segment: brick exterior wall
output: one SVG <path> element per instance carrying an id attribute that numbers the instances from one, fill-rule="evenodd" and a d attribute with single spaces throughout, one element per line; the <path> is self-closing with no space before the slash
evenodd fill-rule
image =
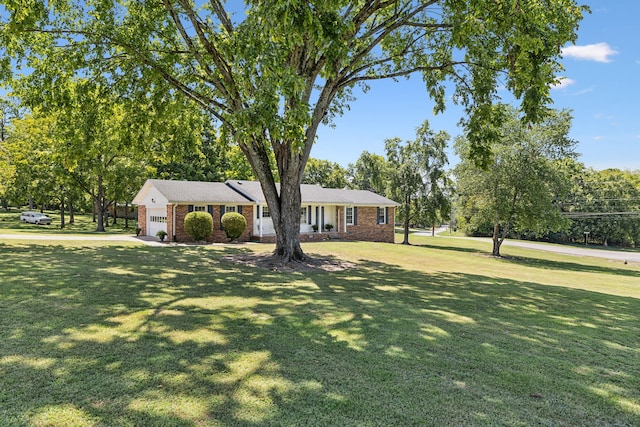
<path id="1" fill-rule="evenodd" d="M 184 218 L 189 212 L 188 205 L 176 205 L 176 223 L 175 242 L 193 242 L 193 240 L 184 230 Z M 228 242 L 225 232 L 220 229 L 220 220 L 221 218 L 219 205 L 214 205 L 213 214 L 213 232 L 206 240 L 213 243 L 223 243 Z M 251 240 L 253 225 L 253 219 L 254 213 L 253 206 L 242 206 L 242 214 L 247 222 L 247 226 L 244 232 L 237 240 L 242 242 Z M 171 208 L 171 214 L 167 214 L 167 230 L 172 229 L 173 225 L 173 208 Z M 170 236 L 174 236 L 174 234 L 169 233 Z"/>
<path id="2" fill-rule="evenodd" d="M 388 213 L 387 224 L 377 224 L 377 207 L 368 207 L 360 206 L 357 210 L 357 225 L 347 225 L 347 233 L 342 233 L 342 237 L 348 240 L 356 240 L 382 242 L 394 243 L 395 208 L 389 206 Z"/>
<path id="3" fill-rule="evenodd" d="M 383 242 L 394 243 L 395 208 L 390 207 L 386 224 L 377 224 L 377 207 L 371 207 L 359 206 L 357 210 L 357 225 L 347 225 L 347 231 L 344 233 L 344 207 L 336 207 L 336 223 L 332 232 L 301 233 L 300 242 L 308 242 L 337 239 Z M 167 205 L 167 231 L 170 241 L 183 242 L 194 242 L 183 229 L 184 219 L 188 212 L 188 205 L 176 205 L 176 229 L 174 234 L 173 225 L 173 205 Z M 242 214 L 248 223 L 245 231 L 238 240 L 242 242 L 251 241 L 258 241 L 266 243 L 275 243 L 275 236 L 266 236 L 260 237 L 252 235 L 255 214 L 253 206 L 242 206 Z M 220 228 L 220 205 L 214 205 L 213 218 L 213 233 L 207 238 L 207 242 L 224 243 L 228 241 L 225 233 Z M 146 206 L 140 205 L 138 209 L 138 227 L 142 228 L 141 235 L 146 235 L 147 229 Z"/>
<path id="4" fill-rule="evenodd" d="M 146 222 L 146 206 L 142 205 L 138 207 L 138 218 L 137 222 L 138 222 L 137 228 L 138 226 L 141 230 L 140 235 L 142 236 L 146 236 L 147 232 Z"/>

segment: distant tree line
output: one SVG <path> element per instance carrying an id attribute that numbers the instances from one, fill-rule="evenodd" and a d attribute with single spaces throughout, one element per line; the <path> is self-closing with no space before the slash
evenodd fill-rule
<path id="1" fill-rule="evenodd" d="M 526 126 L 513 108 L 496 106 L 495 115 L 502 117 L 494 129 L 484 129 L 493 139 L 490 154 L 479 164 L 467 139 L 459 136 L 454 145 L 460 161 L 454 169 L 447 170 L 446 147 L 450 137 L 445 133 L 432 131 L 426 121 L 416 130 L 416 140 L 402 142 L 399 138 L 386 139 L 384 155 L 364 151 L 354 163 L 344 167 L 335 162 L 310 158 L 303 175 L 303 182 L 333 188 L 364 189 L 389 197 L 399 203 L 396 220 L 404 229 L 404 243 L 409 243 L 409 227 L 428 228 L 446 222 L 470 235 L 494 237 L 494 254 L 498 255 L 501 242 L 507 237 L 570 243 L 588 242 L 601 245 L 640 246 L 640 171 L 595 170 L 577 162 L 574 150 L 576 143 L 567 137 L 571 121 L 568 111 L 553 112 L 542 122 Z M 39 100 L 36 107 L 15 98 L 1 99 L 0 106 L 0 197 L 3 207 L 59 208 L 63 225 L 66 212 L 71 223 L 76 211 L 95 212 L 97 230 L 104 231 L 106 213 L 118 204 L 127 205 L 147 178 L 213 181 L 233 179 L 255 179 L 248 161 L 235 142 L 212 127 L 210 118 L 182 98 L 173 99 L 168 92 L 165 101 L 132 99 L 91 81 L 78 80 L 61 88 L 57 98 Z"/>
<path id="2" fill-rule="evenodd" d="M 587 168 L 576 160 L 575 147 L 577 143 L 568 137 L 572 118 L 568 111 L 553 111 L 540 123 L 523 125 L 515 110 L 499 106 L 503 118 L 500 126 L 495 129 L 488 163 L 479 166 L 469 153 L 469 142 L 463 137 L 457 138 L 456 149 L 461 160 L 454 170 L 456 185 L 456 225 L 469 235 L 493 237 L 493 255 L 500 255 L 500 246 L 506 237 L 567 243 L 583 243 L 586 236 L 589 242 L 605 245 L 636 246 L 640 243 L 640 172 L 622 171 L 614 169 L 601 171 Z"/>

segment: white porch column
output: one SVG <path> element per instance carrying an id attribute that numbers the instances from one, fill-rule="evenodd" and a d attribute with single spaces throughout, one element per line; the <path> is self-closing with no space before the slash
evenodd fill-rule
<path id="1" fill-rule="evenodd" d="M 347 217 L 346 213 L 347 205 L 343 206 L 343 232 L 347 233 L 347 223 L 346 225 Z"/>

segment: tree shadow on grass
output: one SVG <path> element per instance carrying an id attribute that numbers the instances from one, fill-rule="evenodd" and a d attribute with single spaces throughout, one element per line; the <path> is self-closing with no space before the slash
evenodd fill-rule
<path id="1" fill-rule="evenodd" d="M 640 271 L 631 267 L 601 266 L 577 262 L 552 260 L 541 258 L 513 256 L 505 256 L 498 259 L 514 265 L 526 266 L 548 270 L 556 270 L 580 272 L 597 273 L 635 277 L 640 277 Z M 482 254 L 487 256 L 491 256 L 490 251 L 461 247 L 452 247 L 424 244 L 415 244 L 416 247 L 432 250 L 450 251 Z"/>
<path id="2" fill-rule="evenodd" d="M 634 277 L 640 278 L 640 270 L 634 270 L 630 267 L 626 268 L 614 266 L 600 266 L 567 261 L 560 261 L 528 257 L 504 257 L 503 260 L 509 263 L 547 270 L 557 270 L 581 272 L 598 273 L 623 276 Z"/>
<path id="3" fill-rule="evenodd" d="M 474 248 L 457 246 L 438 245 L 425 243 L 412 243 L 411 246 L 434 250 L 450 251 L 455 252 L 469 253 L 486 254 L 490 254 L 490 250 L 488 253 L 486 250 Z"/>
<path id="4" fill-rule="evenodd" d="M 281 273 L 240 266 L 220 259 L 243 248 L 83 248 L 29 247 L 17 250 L 0 247 L 0 253 L 7 262 L 0 269 L 0 377 L 0 423 L 12 425 L 164 425 L 186 426 L 327 425 L 636 425 L 640 422 L 637 362 L 640 300 L 471 274 L 453 273 L 426 274 L 364 259 L 356 268 L 338 272 Z M 49 263 L 33 263 L 34 252 L 47 258 Z"/>

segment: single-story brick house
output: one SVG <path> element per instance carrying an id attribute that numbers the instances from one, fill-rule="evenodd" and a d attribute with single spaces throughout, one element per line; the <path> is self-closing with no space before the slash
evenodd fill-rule
<path id="1" fill-rule="evenodd" d="M 154 236 L 160 230 L 165 230 L 172 241 L 182 242 L 191 240 L 183 229 L 184 218 L 190 211 L 205 211 L 211 213 L 215 229 L 208 240 L 212 242 L 226 242 L 226 236 L 221 226 L 221 216 L 227 212 L 237 212 L 243 215 L 247 221 L 247 229 L 238 240 L 247 241 L 275 242 L 275 233 L 268 207 L 259 182 L 253 181 L 198 182 L 148 179 L 133 200 L 138 207 L 138 225 L 141 229 L 141 235 Z M 301 189 L 302 206 L 300 216 L 301 241 L 323 240 L 327 237 L 369 241 L 394 242 L 394 227 L 396 202 L 369 191 L 325 188 L 318 185 L 302 184 Z M 334 226 L 328 232 L 325 227 L 326 223 Z"/>

